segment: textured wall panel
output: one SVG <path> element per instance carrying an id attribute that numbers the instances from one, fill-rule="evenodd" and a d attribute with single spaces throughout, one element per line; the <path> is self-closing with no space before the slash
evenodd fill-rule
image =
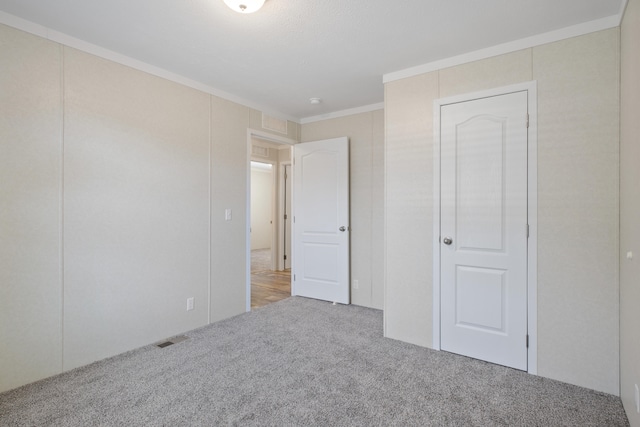
<path id="1" fill-rule="evenodd" d="M 165 338 L 206 324 L 208 315 L 209 225 L 209 96 L 204 93 L 65 47 L 65 310 L 64 325 L 65 369 L 69 369 Z M 195 310 L 186 312 L 186 299 L 195 297 Z"/>
<path id="2" fill-rule="evenodd" d="M 385 320 L 385 336 L 424 346 L 432 346 L 432 299 L 433 294 L 432 281 L 433 193 L 433 100 L 438 98 L 438 73 L 434 72 L 385 84 L 385 130 L 386 134 L 385 157 L 386 161 L 385 184 L 386 251 Z"/>
<path id="3" fill-rule="evenodd" d="M 534 77 L 538 82 L 538 370 L 541 375 L 619 395 L 618 375 L 619 343 L 618 315 L 619 309 L 618 272 L 619 82 L 619 59 L 618 28 L 533 48 Z"/>
<path id="4" fill-rule="evenodd" d="M 640 119 L 640 54 L 637 43 L 640 38 L 640 0 L 629 0 L 621 29 L 621 141 L 620 150 L 621 166 L 620 195 L 621 199 L 620 226 L 620 290 L 621 294 L 620 333 L 620 359 L 621 397 L 631 425 L 640 426 L 640 415 L 636 410 L 634 398 L 635 384 L 640 384 L 640 210 Z M 633 259 L 627 259 L 626 252 L 633 252 Z"/>
<path id="5" fill-rule="evenodd" d="M 0 24 L 0 243 L 0 371 L 0 392 L 58 373 L 62 368 L 62 293 L 60 247 L 60 220 L 62 133 L 61 73 L 61 51 L 58 45 Z"/>
<path id="6" fill-rule="evenodd" d="M 212 197 L 211 216 L 211 322 L 246 312 L 246 241 L 247 163 L 247 130 L 250 112 L 249 108 L 217 97 L 211 96 L 211 193 Z M 225 209 L 232 209 L 232 221 L 225 221 Z"/>

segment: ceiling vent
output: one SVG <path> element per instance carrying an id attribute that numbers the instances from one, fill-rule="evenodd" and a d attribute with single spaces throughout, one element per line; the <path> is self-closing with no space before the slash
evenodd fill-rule
<path id="1" fill-rule="evenodd" d="M 263 112 L 262 117 L 262 125 L 263 129 L 267 129 L 273 131 L 286 135 L 287 135 L 288 131 L 287 130 L 288 124 L 287 120 L 283 120 L 266 115 Z"/>
<path id="2" fill-rule="evenodd" d="M 269 148 L 255 145 L 253 145 L 252 148 L 252 155 L 265 158 L 269 158 Z"/>

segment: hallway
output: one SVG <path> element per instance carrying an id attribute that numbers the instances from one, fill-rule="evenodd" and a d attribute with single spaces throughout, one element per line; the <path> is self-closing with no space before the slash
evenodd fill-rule
<path id="1" fill-rule="evenodd" d="M 287 298 L 291 295 L 291 270 L 277 271 L 271 270 L 270 249 L 259 249 L 251 251 L 251 308 L 254 309 Z"/>

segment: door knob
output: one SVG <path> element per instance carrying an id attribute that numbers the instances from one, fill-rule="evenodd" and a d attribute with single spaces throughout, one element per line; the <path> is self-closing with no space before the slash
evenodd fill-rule
<path id="1" fill-rule="evenodd" d="M 452 243 L 452 239 L 450 237 L 446 237 L 443 239 L 443 243 L 447 245 L 451 245 Z"/>
<path id="2" fill-rule="evenodd" d="M 341 226 L 339 229 L 339 231 L 343 232 L 346 231 L 346 227 L 345 226 Z"/>

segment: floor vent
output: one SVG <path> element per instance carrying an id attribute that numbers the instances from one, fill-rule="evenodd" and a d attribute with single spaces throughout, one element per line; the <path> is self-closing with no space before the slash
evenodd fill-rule
<path id="1" fill-rule="evenodd" d="M 157 344 L 155 345 L 160 348 L 164 348 L 177 343 L 184 341 L 188 339 L 188 337 L 183 335 L 184 336 L 178 336 L 167 340 Z"/>

